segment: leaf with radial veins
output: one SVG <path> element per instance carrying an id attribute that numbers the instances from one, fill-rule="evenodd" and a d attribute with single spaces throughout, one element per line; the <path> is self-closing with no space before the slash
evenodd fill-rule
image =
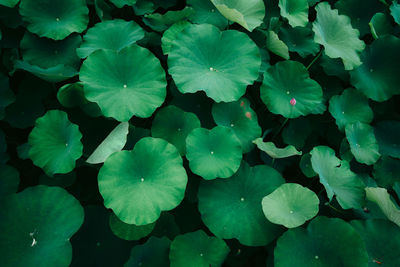
<path id="1" fill-rule="evenodd" d="M 308 23 L 308 1 L 306 0 L 279 0 L 279 4 L 281 16 L 287 19 L 288 19 L 289 23 L 292 27 L 305 27 Z"/>

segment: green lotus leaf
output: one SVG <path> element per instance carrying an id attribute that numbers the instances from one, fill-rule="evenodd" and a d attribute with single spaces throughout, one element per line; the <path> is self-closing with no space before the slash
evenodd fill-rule
<path id="1" fill-rule="evenodd" d="M 399 138 L 400 134 L 400 121 L 381 121 L 376 124 L 375 129 L 375 135 L 379 145 L 379 152 L 383 155 L 387 155 L 395 158 L 400 159 L 400 142 Z"/>
<path id="2" fill-rule="evenodd" d="M 287 45 L 289 51 L 293 52 L 297 52 L 301 57 L 305 57 L 309 55 L 315 55 L 319 50 L 319 45 L 314 42 L 314 34 L 312 30 L 306 27 L 293 27 L 295 28 L 287 27 L 280 28 L 279 36 L 282 41 Z"/>
<path id="3" fill-rule="evenodd" d="M 50 38 L 56 40 L 62 40 L 74 32 L 82 33 L 87 27 L 89 20 L 88 14 L 89 10 L 86 5 L 86 0 L 60 0 L 56 1 L 52 0 L 21 0 L 19 7 L 19 11 L 23 19 L 27 24 L 27 29 L 31 32 L 43 37 Z"/>
<path id="4" fill-rule="evenodd" d="M 183 93 L 193 93 L 199 91 L 203 91 L 216 102 L 229 102 L 238 100 L 241 96 L 245 94 L 246 86 L 251 84 L 257 79 L 259 69 L 261 65 L 261 59 L 259 50 L 255 43 L 244 33 L 232 30 L 229 30 L 221 32 L 217 27 L 207 24 L 200 25 L 189 25 L 180 33 L 172 44 L 168 57 L 169 72 L 172 76 L 176 84 L 179 91 Z M 230 64 L 233 60 L 236 64 Z"/>
<path id="5" fill-rule="evenodd" d="M 50 175 L 67 173 L 71 171 L 75 168 L 75 161 L 81 157 L 83 149 L 83 146 L 81 142 L 82 135 L 79 130 L 78 126 L 70 122 L 66 113 L 59 110 L 49 110 L 44 116 L 37 119 L 34 127 L 29 136 L 28 142 L 31 147 L 29 151 L 29 156 L 35 165 L 43 169 L 46 174 Z"/>
<path id="6" fill-rule="evenodd" d="M 191 22 L 198 24 L 208 23 L 218 27 L 218 28 L 223 29 L 227 27 L 228 25 L 228 21 L 215 7 L 210 1 L 196 0 L 187 0 L 187 4 L 193 8 L 195 12 L 188 18 Z"/>
<path id="7" fill-rule="evenodd" d="M 358 121 L 347 125 L 345 129 L 346 137 L 350 145 L 351 151 L 357 161 L 368 165 L 372 165 L 380 158 L 379 147 L 375 136 L 373 127 L 367 124 Z"/>
<path id="8" fill-rule="evenodd" d="M 300 63 L 296 61 L 282 61 L 277 63 L 272 67 L 268 69 L 264 76 L 264 80 L 260 90 L 261 92 L 261 99 L 270 111 L 275 114 L 279 114 L 287 118 L 296 118 L 300 116 L 305 116 L 311 114 L 322 114 L 326 108 L 323 102 L 323 92 L 321 86 L 315 81 L 310 78 L 307 69 Z M 293 103 L 293 99 L 295 99 L 294 105 Z"/>
<path id="9" fill-rule="evenodd" d="M 378 205 L 382 212 L 387 218 L 389 220 L 396 224 L 400 227 L 400 210 L 392 200 L 390 195 L 385 188 L 384 188 L 369 187 L 365 188 L 366 193 L 366 197 L 369 201 L 373 202 Z"/>
<path id="10" fill-rule="evenodd" d="M 293 27 L 305 27 L 308 23 L 308 1 L 306 0 L 279 0 L 279 5 L 281 16 L 287 19 L 288 19 L 289 24 Z"/>
<path id="11" fill-rule="evenodd" d="M 4 109 L 15 101 L 15 96 L 13 92 L 10 88 L 9 83 L 9 79 L 6 75 L 1 72 L 0 73 L 0 111 L 3 111 Z M 0 120 L 4 118 L 1 118 L 1 114 L 0 116 Z"/>
<path id="12" fill-rule="evenodd" d="M 351 124 L 358 121 L 362 123 L 369 123 L 372 121 L 374 114 L 368 103 L 368 99 L 364 95 L 357 91 L 353 89 L 347 89 L 339 96 L 334 96 L 330 99 L 329 104 L 329 111 L 336 120 L 336 124 L 338 125 L 339 129 L 343 131 L 347 124 Z"/>
<path id="13" fill-rule="evenodd" d="M 266 46 L 268 50 L 277 55 L 283 58 L 288 60 L 290 58 L 288 46 L 282 41 L 280 40 L 278 35 L 273 31 L 267 31 L 266 34 Z"/>
<path id="14" fill-rule="evenodd" d="M 391 158 L 391 157 L 386 156 L 382 156 L 382 158 L 375 164 L 374 165 L 374 170 L 373 174 L 374 178 L 377 182 L 377 184 L 381 187 L 390 188 L 394 186 L 396 182 L 400 182 L 400 160 Z"/>
<path id="15" fill-rule="evenodd" d="M 112 19 L 112 15 L 113 7 L 105 0 L 94 0 L 94 4 L 97 16 L 99 17 L 101 21 L 110 20 Z"/>
<path id="16" fill-rule="evenodd" d="M 150 237 L 145 243 L 141 245 L 137 245 L 132 248 L 129 260 L 124 264 L 124 267 L 134 267 L 138 266 L 145 267 L 160 267 L 169 266 L 169 249 L 171 242 L 168 238 L 164 237 L 160 238 L 154 237 Z"/>
<path id="17" fill-rule="evenodd" d="M 133 7 L 134 11 L 136 15 L 141 16 L 147 14 L 153 13 L 157 8 L 157 7 L 154 2 L 155 1 L 141 0 L 137 0 L 135 5 Z M 167 3 L 167 1 L 164 1 L 164 3 Z"/>
<path id="18" fill-rule="evenodd" d="M 84 85 L 84 92 L 87 99 L 98 104 L 105 116 L 114 118 L 120 121 L 128 121 L 133 115 L 144 118 L 150 117 L 156 109 L 163 103 L 166 96 L 166 82 L 165 73 L 158 59 L 148 50 L 137 45 L 133 45 L 123 49 L 119 52 L 107 50 L 100 50 L 93 53 L 84 61 L 80 71 L 80 79 Z"/>
<path id="19" fill-rule="evenodd" d="M 84 36 L 82 45 L 76 50 L 76 52 L 80 58 L 85 58 L 94 52 L 98 50 L 108 50 L 118 52 L 124 48 L 133 44 L 140 40 L 144 37 L 144 31 L 138 24 L 133 21 L 127 21 L 119 19 L 115 19 L 98 23 L 94 27 L 90 28 Z"/>
<path id="20" fill-rule="evenodd" d="M 7 7 L 12 8 L 17 5 L 20 0 L 0 0 L 0 5 L 6 6 Z"/>
<path id="21" fill-rule="evenodd" d="M 65 106 L 63 107 L 71 108 L 84 105 L 84 104 L 89 103 L 85 98 L 83 88 L 83 84 L 79 82 L 71 84 L 67 84 L 63 86 L 58 90 L 57 94 L 57 98 L 61 105 Z"/>
<path id="22" fill-rule="evenodd" d="M 390 21 L 384 13 L 376 13 L 372 18 L 370 22 L 369 23 L 370 31 L 374 38 L 375 39 L 377 39 L 381 37 L 386 35 L 390 35 L 393 31 L 393 28 L 390 22 Z"/>
<path id="23" fill-rule="evenodd" d="M 111 229 L 114 234 L 120 238 L 126 240 L 138 240 L 150 234 L 154 228 L 155 224 L 155 222 L 150 224 L 139 226 L 132 224 L 127 224 L 118 219 L 116 215 L 112 213 L 110 216 L 109 223 Z"/>
<path id="24" fill-rule="evenodd" d="M 211 0 L 211 1 L 223 16 L 230 20 L 239 24 L 249 31 L 252 31 L 262 23 L 265 16 L 265 6 L 263 0 L 233 0 L 235 1 L 227 0 Z"/>
<path id="25" fill-rule="evenodd" d="M 278 239 L 277 244 L 274 250 L 274 261 L 276 267 L 297 266 L 297 267 L 320 266 L 341 267 L 339 266 L 354 267 L 368 267 L 368 256 L 364 242 L 360 236 L 351 225 L 340 219 L 336 218 L 329 218 L 320 216 L 311 221 L 307 229 L 301 228 L 290 229 L 286 232 Z"/>
<path id="26" fill-rule="evenodd" d="M 96 164 L 105 162 L 108 157 L 112 154 L 118 151 L 121 151 L 125 145 L 127 140 L 127 136 L 129 131 L 129 122 L 122 122 L 115 127 L 110 133 L 93 152 L 85 162 L 92 164 Z"/>
<path id="27" fill-rule="evenodd" d="M 340 14 L 346 15 L 351 18 L 351 22 L 352 26 L 360 31 L 361 36 L 365 35 L 365 34 L 369 33 L 369 27 L 368 23 L 375 14 L 384 10 L 384 6 L 381 2 L 374 0 L 341 0 L 335 3 L 335 7 L 339 10 Z"/>
<path id="28" fill-rule="evenodd" d="M 348 71 L 345 70 L 344 65 L 341 59 L 338 58 L 334 59 L 329 57 L 324 54 L 326 53 L 322 53 L 322 55 L 320 58 L 320 66 L 322 66 L 324 71 L 327 75 L 340 77 L 339 78 L 344 81 L 348 81 L 350 76 Z"/>
<path id="29" fill-rule="evenodd" d="M 125 6 L 125 5 L 129 6 L 133 6 L 137 1 L 138 0 L 110 0 L 110 2 L 112 2 L 116 7 L 121 8 Z"/>
<path id="30" fill-rule="evenodd" d="M 356 208 L 361 208 L 363 204 L 365 195 L 364 188 L 365 187 L 361 179 L 354 173 L 350 169 L 349 163 L 345 161 L 342 161 L 335 156 L 335 151 L 329 147 L 323 146 L 317 146 L 310 152 L 311 156 L 311 163 L 314 170 L 319 176 L 320 181 L 326 189 L 329 200 L 332 200 L 334 194 L 336 195 L 336 199 L 343 209 Z"/>
<path id="31" fill-rule="evenodd" d="M 20 181 L 19 172 L 13 167 L 7 165 L 1 164 L 0 165 L 0 199 L 6 196 L 17 192 Z"/>
<path id="32" fill-rule="evenodd" d="M 302 156 L 299 165 L 300 163 L 300 168 L 302 172 L 306 177 L 311 178 L 317 176 L 317 174 L 312 167 L 311 158 L 311 154 L 309 153 L 307 153 Z"/>
<path id="33" fill-rule="evenodd" d="M 265 196 L 262 200 L 262 208 L 265 215 L 268 220 L 273 223 L 282 225 L 288 228 L 294 228 L 303 224 L 308 220 L 316 216 L 319 210 L 319 199 L 315 193 L 307 188 L 295 183 L 287 183 L 280 186 L 270 194 Z"/>
<path id="34" fill-rule="evenodd" d="M 185 112 L 177 107 L 170 105 L 160 110 L 155 117 L 152 125 L 151 132 L 153 137 L 162 138 L 166 140 L 172 144 L 177 148 L 181 155 L 185 155 L 186 151 L 186 138 L 190 132 L 194 129 L 201 127 L 200 121 L 194 113 Z"/>
<path id="35" fill-rule="evenodd" d="M 139 226 L 149 224 L 154 222 L 159 218 L 161 211 L 171 210 L 177 206 L 183 199 L 187 182 L 187 175 L 185 170 L 182 165 L 182 160 L 177 149 L 172 145 L 162 139 L 147 137 L 138 141 L 132 151 L 120 151 L 115 153 L 108 157 L 100 171 L 98 176 L 100 192 L 104 199 L 104 204 L 107 208 L 111 208 L 120 220 L 128 224 L 134 224 Z"/>
<path id="36" fill-rule="evenodd" d="M 359 39 L 359 31 L 353 28 L 350 21 L 350 18 L 344 15 L 339 15 L 337 10 L 331 8 L 328 2 L 322 2 L 316 6 L 317 18 L 313 25 L 313 30 L 315 34 L 314 40 L 325 47 L 325 54 L 331 58 L 341 58 L 344 64 L 346 70 L 351 70 L 361 65 L 363 63 L 360 59 L 359 52 L 363 51 L 365 47 L 364 42 Z"/>
<path id="37" fill-rule="evenodd" d="M 400 39 L 390 35 L 379 38 L 376 40 L 362 53 L 361 58 L 363 62 L 363 65 L 351 72 L 351 83 L 368 97 L 375 101 L 380 101 L 378 102 L 386 101 L 394 95 L 400 94 L 400 89 L 398 85 L 400 82 L 400 78 L 396 70 L 400 67 L 400 55 L 398 52 L 400 48 Z"/>
<path id="38" fill-rule="evenodd" d="M 400 3 L 399 5 L 398 0 L 395 0 L 390 7 L 391 14 L 397 24 L 400 24 Z"/>
<path id="39" fill-rule="evenodd" d="M 229 179 L 209 181 L 203 181 L 200 186 L 198 195 L 199 203 L 199 210 L 203 221 L 213 234 L 220 238 L 226 239 L 237 238 L 241 244 L 248 246 L 263 246 L 269 243 L 282 233 L 283 229 L 278 226 L 268 222 L 262 212 L 261 201 L 264 196 L 269 194 L 284 182 L 284 178 L 274 169 L 265 165 L 259 165 L 251 168 L 244 160 L 239 170 Z"/>
<path id="40" fill-rule="evenodd" d="M 182 20 L 186 19 L 195 13 L 194 9 L 190 7 L 185 7 L 184 9 L 176 11 L 169 11 L 164 14 L 156 13 L 151 14 L 147 14 L 143 17 L 145 17 L 143 21 L 145 24 L 151 28 L 156 31 L 161 32 L 165 30 L 170 26 Z"/>
<path id="41" fill-rule="evenodd" d="M 294 119 L 289 121 L 286 127 L 285 126 L 282 132 L 282 138 L 284 143 L 289 145 L 293 145 L 296 149 L 301 149 L 305 146 L 307 139 L 311 134 L 313 130 L 313 128 L 311 124 L 309 119 L 306 117 L 300 117 L 296 119 Z"/>
<path id="42" fill-rule="evenodd" d="M 218 126 L 210 130 L 199 128 L 195 129 L 186 137 L 186 157 L 189 161 L 189 165 L 192 172 L 202 177 L 207 180 L 211 180 L 217 178 L 228 178 L 234 174 L 239 169 L 242 158 L 242 147 L 240 141 L 231 129 L 223 126 Z"/>
<path id="43" fill-rule="evenodd" d="M 40 78 L 49 82 L 53 82 L 54 83 L 63 81 L 75 76 L 79 73 L 78 72 L 74 67 L 62 65 L 58 65 L 53 67 L 47 68 L 42 68 L 38 66 L 32 65 L 28 63 L 23 61 L 17 60 L 14 65 L 15 69 L 19 69 L 27 71 Z"/>
<path id="44" fill-rule="evenodd" d="M 40 38 L 36 35 L 26 32 L 20 44 L 21 51 L 23 60 L 29 64 L 38 66 L 45 69 L 53 67 L 58 65 L 62 65 L 74 67 L 79 67 L 80 61 L 76 54 L 76 48 L 78 48 L 82 41 L 80 35 L 72 35 L 65 39 L 60 41 L 55 41 L 51 39 L 44 38 Z"/>
<path id="45" fill-rule="evenodd" d="M 284 148 L 277 148 L 273 142 L 263 142 L 263 138 L 258 138 L 253 141 L 253 143 L 257 145 L 258 148 L 268 154 L 271 158 L 276 159 L 285 158 L 297 155 L 302 155 L 302 152 L 297 150 L 294 146 L 290 145 L 289 145 Z"/>
<path id="46" fill-rule="evenodd" d="M 27 266 L 31 265 L 38 266 L 68 266 L 72 258 L 72 247 L 69 240 L 74 233 L 79 229 L 83 222 L 84 213 L 79 201 L 62 188 L 56 187 L 36 186 L 28 188 L 17 194 L 13 194 L 6 197 L 2 201 L 0 212 L 0 228 L 3 232 L 0 242 L 0 253 L 2 256 L 2 265 L 7 266 Z"/>
<path id="47" fill-rule="evenodd" d="M 171 267 L 186 267 L 189 262 L 192 266 L 201 267 L 217 267 L 221 266 L 230 250 L 224 241 L 215 237 L 211 237 L 205 234 L 203 230 L 197 230 L 199 231 L 184 234 L 176 237 L 171 244 L 169 256 Z"/>
<path id="48" fill-rule="evenodd" d="M 186 21 L 178 21 L 178 22 L 174 24 L 165 31 L 161 40 L 162 42 L 162 48 L 164 55 L 168 55 L 171 49 L 172 44 L 177 37 L 190 23 Z"/>
<path id="49" fill-rule="evenodd" d="M 242 145 L 242 151 L 246 153 L 252 150 L 255 145 L 251 142 L 255 139 L 261 136 L 261 132 L 262 130 L 258 123 L 257 115 L 250 106 L 250 102 L 245 98 L 242 98 L 238 101 L 227 103 L 214 103 L 212 109 L 212 113 L 214 120 L 217 125 L 222 126 L 228 127 L 232 129 L 236 136 L 240 141 Z"/>

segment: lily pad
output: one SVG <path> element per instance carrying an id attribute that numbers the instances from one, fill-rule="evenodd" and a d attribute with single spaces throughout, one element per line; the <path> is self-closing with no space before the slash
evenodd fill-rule
<path id="1" fill-rule="evenodd" d="M 318 44 L 314 42 L 314 32 L 310 29 L 306 27 L 281 27 L 279 34 L 280 39 L 287 45 L 289 51 L 298 53 L 301 57 L 305 57 L 309 55 L 314 55 L 318 52 L 320 48 Z"/>
<path id="2" fill-rule="evenodd" d="M 168 55 L 171 49 L 172 44 L 177 37 L 190 23 L 186 21 L 178 21 L 178 22 L 174 24 L 165 31 L 163 35 L 161 40 L 162 42 L 162 48 L 164 55 Z"/>
<path id="3" fill-rule="evenodd" d="M 250 167 L 247 163 L 243 161 L 241 166 L 237 173 L 228 179 L 209 181 L 203 181 L 200 186 L 198 195 L 199 203 L 199 209 L 203 221 L 213 234 L 220 238 L 226 239 L 237 238 L 241 244 L 248 246 L 263 246 L 269 243 L 282 233 L 283 229 L 278 226 L 268 222 L 262 212 L 261 201 L 264 196 L 269 194 L 284 182 L 284 180 L 279 172 L 269 166 L 261 165 Z"/>
<path id="4" fill-rule="evenodd" d="M 0 5 L 6 6 L 7 7 L 12 8 L 18 4 L 20 0 L 1 0 L 0 3 Z"/>
<path id="5" fill-rule="evenodd" d="M 395 0 L 390 7 L 391 14 L 397 24 L 400 24 L 400 3 L 399 5 L 398 0 Z"/>
<path id="6" fill-rule="evenodd" d="M 255 139 L 261 136 L 261 132 L 262 130 L 258 123 L 257 115 L 250 106 L 250 102 L 245 98 L 241 98 L 239 101 L 228 103 L 214 103 L 212 110 L 212 114 L 215 121 L 217 125 L 231 128 L 235 134 L 237 138 L 241 141 L 243 153 L 246 153 L 252 150 L 254 146 L 252 142 Z"/>
<path id="7" fill-rule="evenodd" d="M 342 161 L 335 156 L 335 151 L 329 147 L 323 146 L 316 146 L 310 153 L 312 166 L 314 170 L 319 176 L 320 181 L 326 189 L 329 200 L 332 200 L 334 194 L 336 195 L 336 199 L 343 209 L 355 208 L 362 209 L 365 194 L 364 189 L 365 186 L 360 177 L 359 177 L 350 170 L 349 162 Z"/>
<path id="8" fill-rule="evenodd" d="M 226 0 L 211 0 L 211 1 L 223 16 L 230 20 L 239 24 L 249 31 L 252 31 L 262 23 L 265 16 L 265 6 L 263 0 L 238 0 L 234 1 Z"/>
<path id="9" fill-rule="evenodd" d="M 295 183 L 287 183 L 283 184 L 271 193 L 262 199 L 262 206 L 264 214 L 269 221 L 273 223 L 282 225 L 288 228 L 294 228 L 303 224 L 308 220 L 316 216 L 319 210 L 319 199 L 315 193 L 307 188 Z"/>
<path id="10" fill-rule="evenodd" d="M 391 121 L 382 121 L 377 123 L 375 127 L 375 135 L 379 145 L 379 152 L 383 155 L 387 155 L 395 158 L 400 159 L 400 141 L 398 137 L 400 136 L 400 121 L 395 121 L 389 120 Z"/>
<path id="11" fill-rule="evenodd" d="M 400 55 L 398 52 L 400 48 L 400 39 L 399 39 L 391 35 L 384 36 L 376 40 L 364 50 L 361 56 L 363 63 L 362 65 L 350 73 L 351 77 L 351 83 L 359 90 L 372 100 L 381 102 L 389 99 L 394 95 L 400 94 L 400 89 L 398 85 L 400 82 L 400 77 L 396 70 L 400 68 Z"/>
<path id="12" fill-rule="evenodd" d="M 38 66 L 32 65 L 24 61 L 17 60 L 14 65 L 15 69 L 19 69 L 24 70 L 31 73 L 36 76 L 46 81 L 55 83 L 63 81 L 75 76 L 78 75 L 78 71 L 74 67 L 62 65 L 57 65 L 53 67 L 47 68 L 42 68 Z"/>
<path id="13" fill-rule="evenodd" d="M 207 180 L 211 180 L 217 178 L 228 178 L 234 174 L 239 169 L 242 158 L 242 147 L 239 140 L 231 129 L 223 126 L 218 126 L 210 130 L 199 128 L 195 129 L 190 133 L 186 139 L 186 157 L 189 161 L 189 165 L 192 172 L 202 177 Z"/>
<path id="14" fill-rule="evenodd" d="M 380 158 L 379 147 L 374 134 L 374 130 L 372 126 L 359 122 L 355 122 L 346 126 L 345 130 L 347 139 L 350 145 L 351 151 L 357 161 L 368 165 L 372 165 Z"/>
<path id="15" fill-rule="evenodd" d="M 93 53 L 84 61 L 80 71 L 80 79 L 84 85 L 84 92 L 87 99 L 98 104 L 105 116 L 114 118 L 120 121 L 128 121 L 133 115 L 143 118 L 150 117 L 156 109 L 163 103 L 166 96 L 166 82 L 165 73 L 158 59 L 148 50 L 137 45 L 133 45 L 122 49 L 120 52 L 108 50 L 100 50 Z"/>
<path id="16" fill-rule="evenodd" d="M 374 114 L 368 103 L 368 99 L 364 95 L 357 91 L 353 89 L 347 89 L 339 96 L 334 96 L 330 99 L 329 104 L 329 111 L 336 120 L 336 124 L 338 125 L 339 129 L 343 131 L 347 124 L 351 124 L 358 121 L 362 123 L 369 123 L 372 121 Z"/>
<path id="17" fill-rule="evenodd" d="M 187 174 L 182 164 L 182 160 L 177 149 L 172 145 L 165 141 L 157 138 L 146 137 L 137 142 L 132 151 L 120 151 L 115 153 L 108 157 L 100 171 L 98 176 L 99 184 L 99 190 L 104 199 L 104 204 L 107 208 L 111 208 L 120 220 L 127 224 L 144 225 L 155 222 L 159 217 L 161 212 L 175 208 L 183 199 L 187 182 Z"/>
<path id="18" fill-rule="evenodd" d="M 275 114 L 279 114 L 287 118 L 296 118 L 300 116 L 305 116 L 311 114 L 320 114 L 324 112 L 326 108 L 323 102 L 323 94 L 321 86 L 315 81 L 310 78 L 307 69 L 301 63 L 294 61 L 280 61 L 272 67 L 268 69 L 264 76 L 264 80 L 260 90 L 261 92 L 261 99 L 270 111 Z"/>
<path id="19" fill-rule="evenodd" d="M 382 156 L 382 158 L 375 164 L 374 165 L 374 170 L 373 174 L 374 178 L 379 186 L 382 187 L 389 189 L 395 185 L 395 183 L 400 183 L 400 160 L 391 158 L 391 157 L 386 156 Z"/>
<path id="20" fill-rule="evenodd" d="M 103 163 L 109 156 L 115 152 L 122 150 L 126 143 L 129 130 L 129 122 L 122 122 L 113 129 L 112 131 L 103 141 L 93 152 L 86 161 L 87 163 L 94 164 Z"/>
<path id="21" fill-rule="evenodd" d="M 289 23 L 292 27 L 305 27 L 308 23 L 308 1 L 306 0 L 279 0 L 279 4 L 281 16 L 287 19 L 288 19 Z"/>
<path id="22" fill-rule="evenodd" d="M 206 267 L 213 266 L 217 267 L 221 266 L 230 250 L 224 241 L 220 239 L 206 235 L 201 229 L 197 231 L 177 236 L 171 243 L 169 258 L 170 258 L 171 267 L 186 267 L 189 261 L 192 266 L 201 267 Z"/>
<path id="23" fill-rule="evenodd" d="M 383 13 L 376 13 L 372 18 L 369 24 L 370 29 L 372 36 L 376 39 L 386 35 L 390 35 L 393 31 L 393 28 L 387 16 Z"/>
<path id="24" fill-rule="evenodd" d="M 41 37 L 45 37 L 57 40 L 62 40 L 74 32 L 82 33 L 86 29 L 89 21 L 88 13 L 90 13 L 85 0 L 60 0 L 56 1 L 50 0 L 21 0 L 19 7 L 19 11 L 24 21 L 28 23 L 26 28 L 31 32 L 36 34 Z"/>
<path id="25" fill-rule="evenodd" d="M 294 146 L 290 145 L 289 145 L 284 148 L 277 148 L 273 142 L 263 142 L 263 138 L 258 138 L 252 142 L 257 145 L 258 148 L 268 154 L 271 158 L 276 159 L 285 158 L 297 155 L 302 155 L 302 152 L 297 150 Z"/>
<path id="26" fill-rule="evenodd" d="M 155 31 L 161 32 L 167 29 L 172 25 L 178 22 L 186 19 L 195 13 L 194 9 L 188 6 L 181 10 L 179 10 L 169 11 L 164 14 L 157 13 L 147 14 L 143 17 L 145 17 L 143 21 L 144 23 Z"/>
<path id="27" fill-rule="evenodd" d="M 194 129 L 201 127 L 200 122 L 198 118 L 194 113 L 186 112 L 174 106 L 169 106 L 160 110 L 155 117 L 153 121 L 151 132 L 153 137 L 162 138 L 166 140 L 175 146 L 179 151 L 181 155 L 185 155 L 186 151 L 186 138 L 190 132 Z"/>
<path id="28" fill-rule="evenodd" d="M 78 126 L 70 122 L 66 113 L 59 110 L 49 110 L 44 116 L 37 119 L 34 127 L 29 136 L 28 142 L 31 147 L 29 151 L 29 156 L 35 165 L 43 169 L 49 176 L 53 176 L 55 174 L 61 174 L 71 172 L 75 167 L 75 161 L 82 156 L 83 146 L 81 142 L 82 135 L 79 130 Z"/>
<path id="29" fill-rule="evenodd" d="M 400 227 L 400 210 L 392 200 L 390 195 L 385 188 L 368 187 L 366 188 L 365 189 L 366 193 L 366 197 L 369 201 L 373 202 L 378 205 L 381 210 L 388 220 L 392 221 Z"/>
<path id="30" fill-rule="evenodd" d="M 290 58 L 288 46 L 281 40 L 279 38 L 278 34 L 271 30 L 266 32 L 266 46 L 268 50 L 277 55 L 283 58 L 288 60 Z"/>
<path id="31" fill-rule="evenodd" d="M 169 72 L 172 76 L 176 84 L 179 91 L 183 93 L 193 93 L 199 91 L 203 91 L 216 102 L 228 102 L 235 101 L 245 94 L 247 85 L 251 84 L 257 79 L 259 69 L 261 65 L 261 58 L 259 50 L 255 43 L 244 33 L 232 30 L 229 30 L 221 32 L 217 27 L 207 24 L 200 25 L 189 25 L 180 33 L 172 44 L 168 57 Z M 230 64 L 233 60 L 236 64 Z"/>
<path id="32" fill-rule="evenodd" d="M 171 242 L 168 238 L 164 237 L 160 238 L 155 237 L 151 237 L 142 245 L 137 245 L 132 248 L 129 260 L 125 263 L 124 267 L 134 267 L 138 266 L 145 267 L 163 267 L 169 265 L 169 249 Z"/>
<path id="33" fill-rule="evenodd" d="M 20 181 L 19 172 L 13 167 L 7 165 L 1 164 L 0 165 L 0 199 L 6 196 L 17 192 Z"/>
<path id="34" fill-rule="evenodd" d="M 308 266 L 323 266 L 338 267 L 342 266 L 351 267 L 368 267 L 368 256 L 364 242 L 360 236 L 351 225 L 342 220 L 337 218 L 318 217 L 308 224 L 307 229 L 301 228 L 290 229 L 286 232 L 278 239 L 276 247 L 274 251 L 274 261 L 276 267 L 289 266 L 305 267 Z"/>
<path id="35" fill-rule="evenodd" d="M 126 240 L 138 240 L 145 237 L 151 233 L 155 226 L 155 223 L 139 226 L 132 224 L 127 224 L 118 219 L 116 215 L 112 213 L 110 216 L 109 223 L 110 228 L 115 235 L 120 238 Z"/>
<path id="36" fill-rule="evenodd" d="M 228 26 L 228 20 L 222 15 L 221 14 L 211 2 L 212 1 L 196 0 L 187 0 L 187 4 L 193 8 L 195 12 L 188 18 L 191 22 L 198 24 L 208 23 L 218 27 L 218 28 L 223 29 Z"/>
<path id="37" fill-rule="evenodd" d="M 45 260 L 46 265 L 53 266 L 68 266 L 72 258 L 72 247 L 69 240 L 76 231 L 81 227 L 84 217 L 84 213 L 79 201 L 62 188 L 57 187 L 35 186 L 26 189 L 20 193 L 10 195 L 2 200 L 2 207 L 0 210 L 0 229 L 4 231 L 0 240 L 0 253 L 2 255 L 2 264 L 6 266 L 26 266 L 30 265 L 39 266 L 43 266 Z M 57 231 L 54 231 L 54 227 L 57 227 Z"/>
<path id="38" fill-rule="evenodd" d="M 323 2 L 316 5 L 317 18 L 313 25 L 313 30 L 315 34 L 314 40 L 325 47 L 325 54 L 331 58 L 342 58 L 346 70 L 351 70 L 361 65 L 363 63 L 360 59 L 359 52 L 363 51 L 365 47 L 364 42 L 359 39 L 359 31 L 353 28 L 351 24 L 350 18 L 344 15 L 339 15 L 337 9 L 331 9 L 329 2 Z"/>
<path id="39" fill-rule="evenodd" d="M 138 0 L 111 0 L 109 1 L 113 3 L 113 4 L 119 8 L 121 8 L 125 6 L 125 5 L 129 6 L 133 6 L 137 1 Z"/>
<path id="40" fill-rule="evenodd" d="M 97 24 L 94 27 L 90 28 L 84 36 L 82 45 L 76 50 L 76 52 L 80 58 L 85 58 L 94 52 L 98 50 L 108 50 L 118 52 L 124 48 L 133 44 L 140 40 L 144 37 L 144 31 L 138 24 L 133 21 L 127 21 L 119 19 L 112 20 L 108 20 Z"/>
<path id="41" fill-rule="evenodd" d="M 312 167 L 311 158 L 311 157 L 310 153 L 306 153 L 301 157 L 300 164 L 300 168 L 303 173 L 306 177 L 311 178 L 317 176 L 317 174 Z"/>

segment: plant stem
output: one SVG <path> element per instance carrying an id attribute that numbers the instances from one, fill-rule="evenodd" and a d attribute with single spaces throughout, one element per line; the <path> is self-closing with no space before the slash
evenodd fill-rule
<path id="1" fill-rule="evenodd" d="M 288 122 L 289 118 L 286 118 L 284 122 L 283 122 L 278 130 L 272 138 L 271 140 L 275 139 L 276 137 L 281 131 L 286 124 Z"/>
<path id="2" fill-rule="evenodd" d="M 322 48 L 319 53 L 317 55 L 312 61 L 306 68 L 308 71 L 309 69 L 319 58 L 322 54 L 323 50 Z"/>

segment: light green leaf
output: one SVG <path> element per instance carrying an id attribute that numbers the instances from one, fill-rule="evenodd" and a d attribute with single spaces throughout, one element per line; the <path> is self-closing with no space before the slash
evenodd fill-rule
<path id="1" fill-rule="evenodd" d="M 296 26 L 305 27 L 308 23 L 308 1 L 306 0 L 279 0 L 279 4 L 281 16 L 287 19 L 288 19 L 289 23 L 292 27 L 298 27 Z"/>
<path id="2" fill-rule="evenodd" d="M 271 31 L 267 31 L 266 34 L 266 46 L 268 50 L 277 55 L 285 59 L 289 59 L 290 58 L 289 54 L 289 50 L 286 44 L 280 40 L 278 36 L 275 32 Z"/>
<path id="3" fill-rule="evenodd" d="M 381 210 L 388 219 L 396 224 L 400 227 L 400 211 L 396 205 L 395 205 L 391 199 L 389 194 L 385 188 L 366 187 L 368 188 L 365 188 L 366 193 L 366 197 L 368 200 L 373 202 L 377 204 Z"/>
<path id="4" fill-rule="evenodd" d="M 257 145 L 258 148 L 266 153 L 271 157 L 275 159 L 285 158 L 297 155 L 302 155 L 302 152 L 297 150 L 294 146 L 290 145 L 289 145 L 284 148 L 277 148 L 273 142 L 263 142 L 263 138 L 258 138 L 253 141 L 253 143 Z"/>

